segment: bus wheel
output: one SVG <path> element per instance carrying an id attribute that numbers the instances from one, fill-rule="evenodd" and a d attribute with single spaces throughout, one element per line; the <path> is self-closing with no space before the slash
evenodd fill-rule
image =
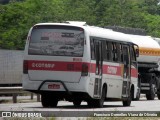
<path id="1" fill-rule="evenodd" d="M 89 99 L 87 102 L 89 107 L 93 107 L 102 108 L 103 106 L 106 95 L 107 90 L 106 92 L 107 88 L 105 87 L 103 87 L 102 94 L 101 98 L 99 99 Z"/>
<path id="2" fill-rule="evenodd" d="M 51 95 L 46 95 L 42 94 L 41 97 L 41 102 L 43 107 L 56 107 L 58 103 L 58 99 L 56 99 L 50 96 Z"/>
<path id="3" fill-rule="evenodd" d="M 132 95 L 134 91 L 131 90 L 130 92 L 130 96 L 125 100 L 121 101 L 123 102 L 123 106 L 130 106 L 131 104 L 132 99 Z"/>
<path id="4" fill-rule="evenodd" d="M 154 100 L 155 96 L 156 90 L 155 84 L 152 84 L 150 92 L 147 94 L 146 95 L 147 100 Z"/>
<path id="5" fill-rule="evenodd" d="M 105 100 L 106 94 L 106 87 L 103 87 L 102 94 L 100 99 L 94 100 L 93 104 L 94 102 L 94 105 L 93 106 L 98 108 L 102 108 Z"/>
<path id="6" fill-rule="evenodd" d="M 75 107 L 77 107 L 81 105 L 82 100 L 74 100 L 73 103 Z"/>

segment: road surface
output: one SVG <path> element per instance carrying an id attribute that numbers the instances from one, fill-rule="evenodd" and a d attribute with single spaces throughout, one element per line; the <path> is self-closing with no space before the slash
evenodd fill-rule
<path id="1" fill-rule="evenodd" d="M 73 103 L 64 101 L 59 101 L 58 106 L 55 108 L 43 108 L 40 102 L 24 103 L 15 103 L 17 104 L 10 103 L 4 104 L 0 104 L 0 111 L 3 112 L 12 112 L 17 113 L 15 112 L 22 114 L 20 113 L 31 112 L 40 113 L 42 117 L 54 116 L 55 117 L 72 117 L 70 116 L 77 117 L 87 117 L 99 115 L 101 116 L 106 115 L 111 115 L 111 112 L 114 112 L 121 113 L 117 115 L 125 115 L 129 113 L 135 113 L 136 116 L 139 113 L 145 114 L 144 113 L 149 116 L 153 116 L 157 115 L 153 113 L 160 113 L 160 101 L 156 98 L 155 100 L 151 100 L 149 101 L 144 98 L 141 98 L 140 101 L 132 101 L 131 106 L 127 107 L 123 107 L 122 102 L 118 101 L 114 102 L 105 102 L 103 108 L 90 108 L 88 107 L 86 102 L 82 102 L 81 106 L 76 108 L 73 105 Z M 14 115 L 20 115 L 18 114 L 11 114 Z M 39 115 L 38 113 L 37 115 Z M 147 114 L 146 113 L 147 111 Z"/>

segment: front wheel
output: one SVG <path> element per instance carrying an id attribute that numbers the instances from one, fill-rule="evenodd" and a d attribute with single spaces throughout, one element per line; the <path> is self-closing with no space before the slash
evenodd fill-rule
<path id="1" fill-rule="evenodd" d="M 123 106 L 130 106 L 131 104 L 131 98 L 127 98 L 129 99 L 123 101 Z"/>
<path id="2" fill-rule="evenodd" d="M 147 94 L 146 95 L 147 100 L 154 100 L 156 92 L 156 88 L 155 84 L 152 84 L 150 92 Z"/>

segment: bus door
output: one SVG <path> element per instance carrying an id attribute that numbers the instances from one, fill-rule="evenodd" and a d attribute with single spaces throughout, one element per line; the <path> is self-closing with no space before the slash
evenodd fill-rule
<path id="1" fill-rule="evenodd" d="M 102 42 L 100 41 L 95 41 L 95 51 L 96 65 L 95 78 L 94 93 L 94 97 L 99 98 L 100 98 L 101 94 L 102 80 L 102 69 L 103 61 L 103 57 L 102 52 L 103 54 L 102 49 Z"/>
<path id="2" fill-rule="evenodd" d="M 123 77 L 123 78 L 122 97 L 124 98 L 129 96 L 130 95 L 130 91 L 131 77 L 131 64 L 130 53 L 129 46 L 125 45 L 123 46 L 123 50 L 124 62 L 123 60 L 124 64 Z"/>

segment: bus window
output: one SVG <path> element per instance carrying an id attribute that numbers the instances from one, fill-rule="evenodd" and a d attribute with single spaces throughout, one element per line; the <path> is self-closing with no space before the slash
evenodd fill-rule
<path id="1" fill-rule="evenodd" d="M 104 41 L 102 45 L 103 45 L 104 57 L 105 62 L 106 61 L 110 60 L 110 55 L 109 42 L 108 41 Z"/>
<path id="2" fill-rule="evenodd" d="M 123 56 L 123 46 L 124 45 L 120 44 L 120 61 L 123 62 L 124 61 Z"/>
<path id="3" fill-rule="evenodd" d="M 113 52 L 112 47 L 112 42 L 107 42 L 108 46 L 108 60 L 111 61 L 113 60 L 113 57 L 112 50 Z"/>
<path id="4" fill-rule="evenodd" d="M 91 59 L 94 60 L 95 60 L 95 46 L 93 38 L 92 40 L 91 38 L 90 43 L 91 55 Z"/>
<path id="5" fill-rule="evenodd" d="M 104 54 L 103 55 L 103 60 L 107 61 L 105 60 L 107 60 L 107 56 L 106 45 L 106 41 L 102 41 L 102 49 Z"/>
<path id="6" fill-rule="evenodd" d="M 58 56 L 66 56 L 81 57 L 83 56 L 84 46 L 84 30 L 78 27 L 64 26 L 44 25 L 40 25 L 38 26 L 33 27 L 31 34 L 31 36 L 28 53 L 30 55 L 39 55 Z"/>
<path id="7" fill-rule="evenodd" d="M 133 46 L 131 46 L 131 59 L 132 61 L 136 61 L 136 58 Z"/>
<path id="8" fill-rule="evenodd" d="M 118 60 L 117 51 L 116 43 L 112 43 L 112 56 L 113 54 L 112 58 L 113 56 L 113 61 L 117 61 Z"/>
<path id="9" fill-rule="evenodd" d="M 120 44 L 118 43 L 116 43 L 117 56 L 117 61 L 121 62 L 121 58 L 120 49 Z"/>
<path id="10" fill-rule="evenodd" d="M 110 43 L 106 42 L 106 48 L 107 54 L 106 52 L 107 56 L 107 60 L 110 60 L 110 55 L 109 44 Z"/>

